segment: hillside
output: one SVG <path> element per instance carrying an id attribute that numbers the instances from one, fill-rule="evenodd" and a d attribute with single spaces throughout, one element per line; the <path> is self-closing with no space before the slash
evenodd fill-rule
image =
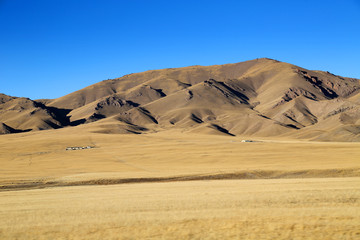
<path id="1" fill-rule="evenodd" d="M 1 129 L 0 134 L 76 126 L 89 123 L 95 133 L 122 133 L 139 134 L 167 130 L 175 128 L 185 132 L 232 135 L 239 135 L 249 137 L 268 137 L 272 136 L 327 141 L 360 141 L 360 80 L 337 76 L 328 72 L 308 70 L 297 66 L 270 59 L 263 58 L 239 63 L 213 66 L 196 66 L 149 71 L 127 75 L 120 78 L 100 82 L 62 97 L 50 100 L 33 100 L 0 95 L 0 117 Z"/>

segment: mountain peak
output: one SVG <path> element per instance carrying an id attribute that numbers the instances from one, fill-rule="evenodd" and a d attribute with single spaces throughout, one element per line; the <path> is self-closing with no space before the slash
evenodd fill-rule
<path id="1" fill-rule="evenodd" d="M 313 71 L 269 58 L 259 58 L 241 63 L 207 66 L 195 66 L 154 70 L 126 75 L 120 78 L 100 82 L 57 99 L 36 102 L 29 99 L 16 98 L 0 94 L 0 121 L 8 123 L 16 129 L 23 130 L 56 128 L 91 123 L 91 126 L 97 126 L 97 133 L 141 133 L 161 131 L 177 127 L 183 131 L 248 136 L 286 136 L 322 140 L 359 141 L 360 137 L 356 130 L 360 127 L 360 80 L 338 76 L 324 71 Z M 13 132 L 7 125 L 2 125 L 3 132 Z M 110 125 L 119 130 L 109 130 Z"/>

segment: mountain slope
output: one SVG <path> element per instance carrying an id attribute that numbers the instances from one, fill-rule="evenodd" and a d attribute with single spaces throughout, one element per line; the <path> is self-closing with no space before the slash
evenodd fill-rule
<path id="1" fill-rule="evenodd" d="M 14 129 L 18 132 L 34 130 L 42 130 L 58 128 L 65 126 L 69 124 L 69 122 L 66 116 L 68 111 L 64 111 L 53 107 L 49 107 L 39 102 L 31 100 L 27 98 L 22 98 L 12 97 L 2 94 L 0 96 L 0 122 L 2 122 L 8 126 Z"/>
<path id="2" fill-rule="evenodd" d="M 0 95 L 0 122 L 20 131 L 47 129 L 91 123 L 90 127 L 95 125 L 98 133 L 143 133 L 149 131 L 161 131 L 176 127 L 182 131 L 263 137 L 276 136 L 337 141 L 360 141 L 360 81 L 356 79 L 340 77 L 324 71 L 312 71 L 286 63 L 264 58 L 232 64 L 209 66 L 197 66 L 149 71 L 126 75 L 120 78 L 100 82 L 57 99 L 33 101 L 29 99 L 11 97 L 4 95 Z"/>
<path id="3" fill-rule="evenodd" d="M 18 132 L 14 129 L 3 123 L 0 123 L 0 134 L 8 134 L 15 133 Z"/>

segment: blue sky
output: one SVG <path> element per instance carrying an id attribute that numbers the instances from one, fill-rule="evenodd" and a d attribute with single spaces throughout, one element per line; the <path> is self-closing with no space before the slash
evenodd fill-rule
<path id="1" fill-rule="evenodd" d="M 116 0 L 0 0 L 0 92 L 10 95 L 28 97 L 34 99 L 59 97 L 105 79 L 120 77 L 125 74 L 155 69 L 189 66 L 234 63 L 262 57 L 268 57 L 298 65 L 309 69 L 329 71 L 339 75 L 360 78 L 360 0 L 326 1 L 322 0 L 312 1 L 305 0 L 299 1 L 263 1 L 259 0 L 245 1 L 205 1 L 201 0 L 197 1 Z"/>

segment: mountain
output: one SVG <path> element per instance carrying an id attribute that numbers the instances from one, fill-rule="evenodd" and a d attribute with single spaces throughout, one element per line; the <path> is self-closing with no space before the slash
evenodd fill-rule
<path id="1" fill-rule="evenodd" d="M 3 123 L 0 123 L 0 134 L 8 134 L 15 133 L 18 132 L 14 129 L 10 127 Z"/>
<path id="2" fill-rule="evenodd" d="M 265 58 L 238 63 L 212 66 L 195 66 L 148 71 L 126 75 L 120 78 L 100 82 L 57 99 L 43 100 L 33 100 L 0 95 L 0 121 L 17 132 L 21 131 L 40 130 L 87 124 L 98 133 L 132 133 L 137 134 L 161 131 L 175 128 L 187 132 L 262 137 L 281 136 L 293 138 L 327 141 L 360 141 L 360 80 L 338 76 L 328 72 L 308 70 L 294 65 Z"/>
<path id="3" fill-rule="evenodd" d="M 26 98 L 21 98 L 8 96 L 0 93 L 0 121 L 9 126 L 17 132 L 29 131 L 34 130 L 41 130 L 59 128 L 70 124 L 66 116 L 66 111 L 62 111 L 56 108 L 46 106 L 40 102 L 34 101 L 30 99 Z"/>

